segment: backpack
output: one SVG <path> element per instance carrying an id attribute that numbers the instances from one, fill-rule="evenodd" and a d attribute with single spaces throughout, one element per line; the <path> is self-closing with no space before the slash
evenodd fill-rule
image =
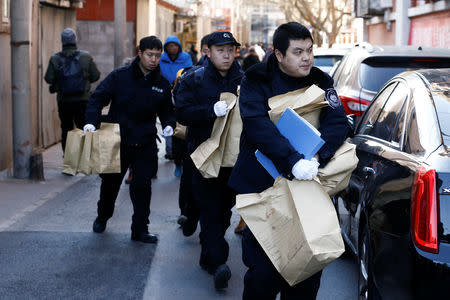
<path id="1" fill-rule="evenodd" d="M 204 67 L 198 65 L 196 66 L 184 68 L 182 72 L 176 80 L 176 83 L 173 89 L 173 95 L 175 99 L 181 82 L 186 78 L 188 74 L 194 73 L 194 83 L 196 87 L 197 87 L 202 80 L 204 76 Z"/>
<path id="2" fill-rule="evenodd" d="M 63 96 L 70 95 L 78 95 L 83 94 L 86 90 L 86 82 L 83 75 L 83 70 L 80 61 L 80 51 L 76 51 L 73 56 L 66 56 L 61 52 L 57 53 L 60 58 L 59 73 L 59 91 Z"/>

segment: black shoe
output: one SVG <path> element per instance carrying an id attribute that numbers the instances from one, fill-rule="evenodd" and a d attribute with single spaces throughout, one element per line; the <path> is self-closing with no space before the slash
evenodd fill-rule
<path id="1" fill-rule="evenodd" d="M 93 231 L 97 233 L 103 233 L 105 231 L 106 227 L 107 221 L 100 219 L 97 217 L 94 222 L 93 225 Z"/>
<path id="2" fill-rule="evenodd" d="M 181 226 L 182 226 L 186 223 L 187 219 L 188 218 L 184 215 L 180 215 L 178 218 L 177 223 Z"/>
<path id="3" fill-rule="evenodd" d="M 158 238 L 157 235 L 152 234 L 143 232 L 145 233 L 132 233 L 131 238 L 131 240 L 135 241 L 139 241 L 145 243 L 150 243 L 154 244 L 158 242 Z"/>
<path id="4" fill-rule="evenodd" d="M 222 264 L 215 270 L 214 275 L 214 283 L 216 290 L 218 290 L 223 289 L 228 287 L 228 282 L 231 277 L 231 272 L 229 268 L 226 264 Z"/>
<path id="5" fill-rule="evenodd" d="M 197 228 L 198 221 L 187 218 L 187 219 L 182 226 L 183 235 L 187 237 L 188 237 L 194 234 Z"/>

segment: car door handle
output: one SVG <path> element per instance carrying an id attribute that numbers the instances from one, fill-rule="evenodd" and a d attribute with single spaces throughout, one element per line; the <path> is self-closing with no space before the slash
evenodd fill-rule
<path id="1" fill-rule="evenodd" d="M 367 175 L 373 175 L 375 174 L 375 170 L 372 168 L 368 167 L 364 167 L 363 170 Z"/>

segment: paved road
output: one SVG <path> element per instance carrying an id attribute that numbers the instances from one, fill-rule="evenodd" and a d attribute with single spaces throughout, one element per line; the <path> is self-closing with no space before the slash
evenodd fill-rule
<path id="1" fill-rule="evenodd" d="M 214 290 L 212 278 L 198 266 L 200 247 L 198 240 L 198 232 L 188 239 L 183 236 L 176 222 L 178 211 L 177 205 L 178 179 L 173 176 L 173 165 L 161 157 L 158 178 L 154 180 L 150 231 L 158 233 L 161 239 L 157 246 L 138 243 L 130 241 L 130 222 L 132 208 L 128 193 L 128 186 L 123 184 L 116 205 L 115 215 L 110 220 L 104 234 L 96 234 L 91 231 L 92 223 L 96 215 L 96 205 L 100 181 L 98 176 L 85 176 L 52 198 L 41 201 L 31 209 L 27 206 L 22 214 L 16 214 L 16 219 L 0 229 L 0 299 L 53 299 L 57 298 L 118 299 L 241 299 L 245 269 L 241 261 L 240 237 L 229 230 L 227 236 L 230 246 L 229 264 L 233 274 L 226 291 L 218 293 Z M 356 299 L 357 272 L 355 262 L 349 258 L 340 258 L 325 269 L 318 297 L 319 300 L 341 300 Z M 234 212 L 232 220 L 232 228 L 238 223 L 238 216 Z M 58 168 L 58 166 L 46 166 L 52 168 Z"/>

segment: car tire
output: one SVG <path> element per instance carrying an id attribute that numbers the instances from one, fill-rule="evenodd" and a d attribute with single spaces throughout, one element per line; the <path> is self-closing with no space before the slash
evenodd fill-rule
<path id="1" fill-rule="evenodd" d="M 366 224 L 363 229 L 360 235 L 358 257 L 358 299 L 361 300 L 375 300 L 379 299 L 374 287 L 372 275 L 371 264 L 372 266 L 371 258 L 370 241 L 368 225 Z"/>

